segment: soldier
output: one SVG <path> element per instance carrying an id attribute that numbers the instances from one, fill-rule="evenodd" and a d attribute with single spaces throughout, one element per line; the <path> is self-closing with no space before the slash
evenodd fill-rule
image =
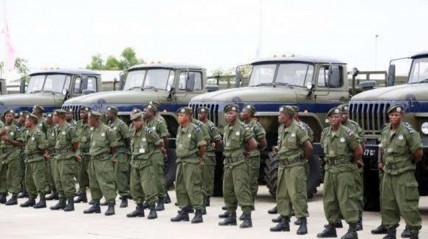
<path id="1" fill-rule="evenodd" d="M 130 188 L 129 183 L 130 177 L 129 150 L 128 152 L 130 142 L 129 135 L 129 128 L 122 120 L 117 117 L 118 110 L 115 106 L 111 106 L 107 108 L 107 115 L 108 125 L 113 131 L 116 135 L 116 139 L 119 144 L 116 150 L 116 156 L 115 161 L 113 161 L 115 168 L 115 175 L 116 185 L 118 193 L 121 197 L 121 202 L 120 207 L 124 208 L 128 206 L 128 199 L 130 196 Z"/>
<path id="2" fill-rule="evenodd" d="M 290 231 L 289 223 L 291 215 L 291 203 L 295 210 L 295 215 L 300 221 L 300 225 L 297 231 L 297 235 L 302 235 L 307 234 L 307 223 L 306 219 L 309 215 L 308 213 L 306 184 L 307 178 L 305 164 L 309 159 L 312 153 L 312 146 L 305 128 L 293 119 L 296 113 L 291 106 L 283 106 L 279 108 L 280 115 L 277 119 L 281 125 L 278 130 L 278 145 L 274 149 L 278 152 L 279 158 L 278 181 L 276 197 L 277 204 L 281 218 L 277 226 L 271 228 L 270 231 Z"/>
<path id="3" fill-rule="evenodd" d="M 72 125 L 73 126 L 75 126 L 77 122 L 73 119 L 73 113 L 74 113 L 72 108 L 70 108 L 66 110 L 66 113 L 65 118 L 66 122 Z"/>
<path id="4" fill-rule="evenodd" d="M 381 196 L 381 207 L 382 222 L 388 231 L 384 239 L 396 239 L 396 229 L 400 220 L 400 216 L 403 217 L 410 231 L 410 238 L 416 239 L 422 226 L 421 216 L 418 208 L 419 200 L 418 184 L 415 178 L 416 163 L 420 162 L 423 155 L 421 139 L 419 134 L 402 122 L 404 115 L 404 106 L 400 105 L 393 105 L 387 111 L 390 123 L 385 126 L 381 135 L 381 146 L 379 154 L 381 154 L 383 161 L 378 161 L 378 168 L 383 171 L 382 189 Z"/>
<path id="5" fill-rule="evenodd" d="M 49 188 L 52 193 L 48 196 L 47 195 L 46 200 L 57 200 L 58 196 L 55 185 L 54 176 L 56 168 L 55 164 L 56 162 L 54 158 L 55 154 L 56 136 L 57 138 L 56 131 L 56 126 L 53 120 L 53 115 L 52 113 L 48 113 L 46 117 L 46 122 L 48 126 L 46 134 L 46 138 L 48 143 L 47 153 L 51 156 L 51 160 L 46 161 L 47 169 L 47 176 L 48 184 Z"/>
<path id="6" fill-rule="evenodd" d="M 76 124 L 75 129 L 79 144 L 79 149 L 78 151 L 82 161 L 80 162 L 78 172 L 79 170 L 78 180 L 79 186 L 79 190 L 77 198 L 75 198 L 74 202 L 77 203 L 83 202 L 87 202 L 87 195 L 86 190 L 89 186 L 89 182 L 88 167 L 90 159 L 89 151 L 90 145 L 91 132 L 91 128 L 88 122 L 88 115 L 90 111 L 90 107 L 83 107 L 79 109 L 80 119 Z"/>
<path id="7" fill-rule="evenodd" d="M 27 192 L 25 188 L 25 166 L 24 147 L 20 147 L 20 174 L 21 190 L 19 194 L 18 193 L 18 198 L 23 198 L 28 196 Z M 23 140 L 25 139 L 25 135 L 27 131 L 25 128 L 25 124 L 26 118 L 30 113 L 31 112 L 23 110 L 19 114 L 17 126 L 20 130 L 20 135 L 19 137 Z"/>
<path id="8" fill-rule="evenodd" d="M 162 153 L 160 149 L 156 149 L 154 152 L 152 157 L 154 170 L 155 175 L 154 176 L 157 187 L 157 194 L 158 200 L 156 208 L 157 211 L 161 211 L 164 210 L 164 206 L 165 200 L 169 201 L 169 196 L 167 196 L 166 184 L 165 180 L 164 171 L 165 162 L 164 164 L 164 158 L 167 157 L 166 153 Z M 168 141 L 169 133 L 164 119 L 157 116 L 157 106 L 150 104 L 144 107 L 145 126 L 154 131 L 163 139 L 164 147 L 168 150 Z"/>
<path id="9" fill-rule="evenodd" d="M 1 138 L 0 143 L 0 193 L 2 195 L 2 199 L 0 199 L 0 203 L 4 203 L 7 205 L 17 205 L 17 196 L 20 190 L 20 149 L 23 145 L 22 140 L 20 137 L 20 129 L 13 124 L 15 114 L 14 110 L 7 110 L 4 114 L 5 120 L 5 124 L 0 133 Z M 7 192 L 11 193 L 12 197 L 7 201 L 6 200 Z"/>
<path id="10" fill-rule="evenodd" d="M 40 128 L 43 133 L 46 134 L 48 127 L 45 120 L 43 116 L 43 114 L 45 111 L 44 107 L 39 105 L 34 105 L 32 112 L 33 115 L 37 116 L 38 120 L 38 123 L 37 127 Z"/>
<path id="11" fill-rule="evenodd" d="M 202 168 L 203 174 L 203 178 L 207 195 L 205 199 L 205 206 L 210 206 L 210 196 L 213 196 L 214 191 L 214 187 L 216 160 L 216 156 L 215 151 L 220 150 L 222 146 L 222 139 L 219 130 L 215 125 L 215 124 L 208 119 L 209 109 L 205 107 L 198 107 L 198 117 L 199 121 L 203 122 L 208 129 L 210 137 L 210 143 L 207 148 L 206 155 L 206 159 L 204 167 Z"/>
<path id="12" fill-rule="evenodd" d="M 144 126 L 143 113 L 140 112 L 135 114 L 131 117 L 134 127 L 130 134 L 131 140 L 131 178 L 131 194 L 137 205 L 136 209 L 127 215 L 127 217 L 144 217 L 144 209 L 143 202 L 145 201 L 149 204 L 150 212 L 147 219 L 153 219 L 157 218 L 157 213 L 155 209 L 155 204 L 157 200 L 157 190 L 153 174 L 154 173 L 153 162 L 151 158 L 155 149 L 163 149 L 163 141 L 154 131 Z"/>
<path id="13" fill-rule="evenodd" d="M 324 151 L 326 164 L 325 168 L 324 183 L 324 194 L 323 196 L 324 210 L 328 223 L 329 223 L 323 232 L 316 235 L 320 238 L 331 237 L 336 237 L 336 229 L 333 225 L 339 221 L 342 216 L 349 225 L 349 229 L 345 235 L 340 238 L 345 239 L 353 239 L 358 238 L 356 227 L 359 213 L 358 208 L 358 199 L 356 194 L 356 190 L 354 173 L 356 169 L 356 162 L 362 157 L 362 149 L 354 132 L 341 124 L 341 110 L 336 107 L 330 110 L 327 115 L 330 126 L 323 130 L 320 143 Z"/>
<path id="14" fill-rule="evenodd" d="M 176 151 L 177 157 L 176 166 L 177 164 L 176 179 L 176 192 L 178 205 L 181 209 L 176 217 L 170 219 L 172 222 L 185 221 L 189 221 L 189 217 L 188 214 L 193 206 L 196 211 L 192 223 L 203 223 L 202 212 L 204 205 L 203 181 L 200 167 L 203 167 L 205 162 L 203 160 L 206 149 L 206 141 L 204 140 L 202 130 L 196 125 L 191 123 L 192 113 L 192 109 L 189 107 L 183 107 L 178 110 L 178 120 L 180 125 L 177 131 L 176 143 L 177 147 Z"/>
<path id="15" fill-rule="evenodd" d="M 108 209 L 105 213 L 106 216 L 115 215 L 114 205 L 115 207 L 116 189 L 115 182 L 113 161 L 115 161 L 116 148 L 118 145 L 115 132 L 101 121 L 102 114 L 93 110 L 89 115 L 89 125 L 93 128 L 91 138 L 89 153 L 91 157 L 88 168 L 89 168 L 89 174 L 91 197 L 94 201 L 94 204 L 88 209 L 84 211 L 85 214 L 100 213 L 100 199 L 104 196 L 108 204 Z"/>
<path id="16" fill-rule="evenodd" d="M 258 122 L 253 118 L 256 112 L 256 108 L 251 105 L 245 105 L 240 114 L 240 119 L 244 122 L 246 127 L 250 128 L 253 132 L 257 143 L 258 148 L 251 152 L 250 165 L 250 187 L 253 199 L 253 204 L 257 194 L 258 188 L 258 181 L 260 169 L 261 157 L 261 152 L 266 148 L 267 144 L 266 137 L 266 133 L 264 129 L 259 122 Z"/>
<path id="17" fill-rule="evenodd" d="M 240 228 L 247 228 L 252 226 L 251 212 L 253 208 L 253 202 L 250 188 L 249 159 L 253 150 L 257 148 L 257 143 L 254 138 L 253 132 L 240 121 L 239 120 L 238 106 L 234 104 L 225 105 L 224 112 L 226 113 L 225 117 L 227 124 L 224 129 L 224 166 L 223 189 L 224 200 L 227 208 L 226 214 L 221 214 L 220 217 L 225 217 L 224 221 L 219 223 L 220 226 L 232 225 L 236 225 L 236 210 L 238 205 L 240 206 L 243 212 L 243 222 L 240 226 Z"/>
<path id="18" fill-rule="evenodd" d="M 25 156 L 25 165 L 26 163 L 25 176 L 26 187 L 28 194 L 28 200 L 19 206 L 24 207 L 28 207 L 32 206 L 37 209 L 46 207 L 45 195 L 49 192 L 46 176 L 46 164 L 44 160 L 48 160 L 47 147 L 47 143 L 45 133 L 37 126 L 39 118 L 33 114 L 29 114 L 25 122 L 25 126 L 27 129 L 24 140 L 25 146 L 24 152 Z M 39 193 L 40 198 L 39 202 L 35 205 L 35 199 Z"/>

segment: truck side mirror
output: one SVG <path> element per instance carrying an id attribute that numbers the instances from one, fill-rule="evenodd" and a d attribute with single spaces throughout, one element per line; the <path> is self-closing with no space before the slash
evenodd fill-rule
<path id="1" fill-rule="evenodd" d="M 167 88 L 168 93 L 169 91 L 168 99 L 171 99 L 172 97 L 175 93 L 175 89 L 172 85 L 168 85 Z"/>
<path id="2" fill-rule="evenodd" d="M 125 76 L 124 72 L 121 72 L 119 75 L 119 90 L 123 90 L 125 83 Z"/>
<path id="3" fill-rule="evenodd" d="M 387 82 L 386 81 L 386 86 L 393 86 L 395 84 L 395 80 L 396 66 L 394 64 L 390 64 L 388 71 Z"/>
<path id="4" fill-rule="evenodd" d="M 236 69 L 236 75 L 235 88 L 237 88 L 241 86 L 241 82 L 243 81 L 243 76 L 241 70 L 240 66 L 239 68 L 238 66 Z"/>
<path id="5" fill-rule="evenodd" d="M 63 92 L 64 97 L 64 101 L 67 101 L 65 100 L 69 99 L 70 93 L 67 89 L 63 89 L 62 94 Z"/>
<path id="6" fill-rule="evenodd" d="M 25 89 L 26 85 L 25 78 L 21 78 L 20 83 L 20 93 L 25 93 Z"/>
<path id="7" fill-rule="evenodd" d="M 336 88 L 341 86 L 341 84 L 340 79 L 341 81 L 340 69 L 338 65 L 330 65 L 328 75 L 328 86 L 331 88 Z"/>
<path id="8" fill-rule="evenodd" d="M 186 86 L 186 91 L 193 91 L 195 83 L 195 74 L 188 74 Z"/>

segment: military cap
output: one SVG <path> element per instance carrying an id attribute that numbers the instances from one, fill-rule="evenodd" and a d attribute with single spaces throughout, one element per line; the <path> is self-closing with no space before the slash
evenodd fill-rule
<path id="1" fill-rule="evenodd" d="M 348 104 L 342 104 L 337 107 L 341 110 L 342 113 L 349 113 L 349 108 Z"/>
<path id="2" fill-rule="evenodd" d="M 47 113 L 46 116 L 48 118 L 52 118 L 53 117 L 53 113 Z"/>
<path id="3" fill-rule="evenodd" d="M 43 106 L 39 105 L 34 105 L 33 109 L 37 109 L 39 111 L 43 113 L 45 110 Z"/>
<path id="4" fill-rule="evenodd" d="M 292 106 L 286 105 L 285 106 L 281 106 L 279 109 L 279 112 L 282 113 L 287 114 L 293 116 L 294 116 L 295 112 Z"/>
<path id="5" fill-rule="evenodd" d="M 247 105 L 241 110 L 245 110 L 249 111 L 253 116 L 256 112 L 256 108 L 252 105 Z"/>
<path id="6" fill-rule="evenodd" d="M 156 112 L 157 111 L 157 107 L 156 106 L 152 104 L 149 104 L 145 106 L 144 109 L 146 109 L 146 108 Z"/>
<path id="7" fill-rule="evenodd" d="M 140 119 L 144 119 L 144 115 L 143 112 L 138 112 L 138 113 L 131 115 L 131 121 L 139 120 Z"/>
<path id="8" fill-rule="evenodd" d="M 149 104 L 152 105 L 156 106 L 156 109 L 159 109 L 161 105 L 159 102 L 155 101 L 150 101 Z"/>
<path id="9" fill-rule="evenodd" d="M 405 107 L 404 106 L 400 104 L 395 104 L 397 105 L 390 106 L 387 111 L 387 115 L 388 114 L 395 112 L 401 113 L 405 111 Z"/>
<path id="10" fill-rule="evenodd" d="M 73 109 L 71 108 L 70 108 L 66 110 L 66 113 L 73 113 Z"/>
<path id="11" fill-rule="evenodd" d="M 335 107 L 331 109 L 330 109 L 327 114 L 327 118 L 328 117 L 334 114 L 341 114 L 342 112 L 340 108 L 336 107 Z"/>
<path id="12" fill-rule="evenodd" d="M 62 109 L 58 109 L 54 111 L 53 115 L 64 115 L 68 112 L 67 111 Z"/>
<path id="13" fill-rule="evenodd" d="M 96 111 L 91 111 L 89 114 L 89 116 L 90 118 L 99 119 L 102 117 L 102 114 Z"/>
<path id="14" fill-rule="evenodd" d="M 184 107 L 180 108 L 177 112 L 178 113 L 182 113 L 191 115 L 192 113 L 192 108 L 190 107 Z"/>
<path id="15" fill-rule="evenodd" d="M 224 107 L 224 112 L 226 113 L 230 111 L 233 111 L 238 112 L 239 108 L 238 105 L 234 104 L 229 104 Z"/>
<path id="16" fill-rule="evenodd" d="M 37 123 L 39 119 L 36 115 L 32 114 L 28 114 L 26 117 L 27 119 L 36 120 Z"/>
<path id="17" fill-rule="evenodd" d="M 90 112 L 91 111 L 91 107 L 87 107 L 89 106 L 85 107 L 82 107 L 78 110 L 80 111 L 84 111 L 82 110 Z"/>
<path id="18" fill-rule="evenodd" d="M 209 113 L 210 110 L 206 107 L 199 107 L 197 110 L 198 113 Z"/>
<path id="19" fill-rule="evenodd" d="M 4 113 L 4 117 L 5 115 L 10 113 L 15 114 L 15 110 L 11 109 L 6 110 Z"/>
<path id="20" fill-rule="evenodd" d="M 134 108 L 132 111 L 132 114 L 136 114 L 142 111 L 138 108 Z"/>
<path id="21" fill-rule="evenodd" d="M 18 114 L 21 116 L 28 116 L 26 115 L 30 114 L 30 112 L 25 110 L 23 111 L 22 111 Z"/>
<path id="22" fill-rule="evenodd" d="M 300 112 L 299 111 L 299 106 L 297 106 L 293 105 L 295 106 L 291 106 L 295 112 L 296 113 Z"/>
<path id="23" fill-rule="evenodd" d="M 118 108 L 114 106 L 109 106 L 107 109 L 107 111 L 112 112 L 116 114 L 119 112 Z"/>

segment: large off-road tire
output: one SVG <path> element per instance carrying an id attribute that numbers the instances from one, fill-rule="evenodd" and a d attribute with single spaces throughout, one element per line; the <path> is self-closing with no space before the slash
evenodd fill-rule
<path id="1" fill-rule="evenodd" d="M 169 149 L 168 150 L 168 158 L 166 161 L 165 170 L 164 174 L 165 172 L 166 185 L 167 189 L 171 188 L 173 185 L 175 180 L 176 170 L 176 155 L 175 148 L 171 148 Z"/>
<path id="2" fill-rule="evenodd" d="M 270 152 L 269 157 L 266 161 L 265 173 L 266 185 L 268 188 L 271 195 L 275 198 L 276 196 L 277 182 L 277 178 L 279 162 L 276 154 L 271 154 Z M 307 194 L 308 198 L 312 198 L 313 194 L 316 192 L 316 188 L 320 185 L 320 162 L 318 156 L 314 155 L 310 158 L 308 163 L 309 167 L 309 171 L 307 181 Z"/>

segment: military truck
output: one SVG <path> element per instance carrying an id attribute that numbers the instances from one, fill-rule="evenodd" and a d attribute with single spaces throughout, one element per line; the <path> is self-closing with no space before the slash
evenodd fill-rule
<path id="1" fill-rule="evenodd" d="M 7 94 L 6 79 L 0 78 L 0 95 L 5 95 Z"/>
<path id="2" fill-rule="evenodd" d="M 276 194 L 276 186 L 278 162 L 276 154 L 272 153 L 272 146 L 276 145 L 278 136 L 277 131 L 279 126 L 278 121 L 278 110 L 281 105 L 297 105 L 300 109 L 299 117 L 314 130 L 314 154 L 309 162 L 310 173 L 308 179 L 307 193 L 310 198 L 320 183 L 322 166 L 319 158 L 323 156 L 322 150 L 319 143 L 321 132 L 327 124 L 325 120 L 328 110 L 342 103 L 349 101 L 352 92 L 357 92 L 356 78 L 359 73 L 369 74 L 355 70 L 351 73 L 352 77 L 348 79 L 347 64 L 341 61 L 327 58 L 301 57 L 276 57 L 256 61 L 251 64 L 252 68 L 248 86 L 240 88 L 219 91 L 200 95 L 193 98 L 189 104 L 196 114 L 198 107 L 204 106 L 210 108 L 210 119 L 221 129 L 225 126 L 224 113 L 224 106 L 230 103 L 237 103 L 241 108 L 246 104 L 252 104 L 257 108 L 256 118 L 265 129 L 267 134 L 268 148 L 263 155 L 259 182 L 264 180 L 272 195 Z M 222 157 L 217 157 L 217 163 L 215 185 L 215 194 L 221 194 Z M 369 88 L 375 87 L 376 82 L 364 81 L 369 84 Z"/>
<path id="3" fill-rule="evenodd" d="M 406 108 L 405 121 L 409 123 L 415 130 L 419 132 L 422 138 L 424 155 L 423 161 L 417 164 L 416 177 L 419 183 L 419 189 L 420 195 L 428 195 L 428 173 L 427 169 L 428 157 L 428 91 L 428 52 L 423 52 L 410 57 L 411 63 L 407 84 L 397 86 L 396 81 L 395 70 L 396 66 L 392 60 L 388 73 L 388 85 L 389 87 L 367 91 L 356 95 L 350 100 L 350 116 L 354 121 L 358 122 L 365 131 L 365 136 L 367 140 L 364 155 L 364 196 L 365 208 L 371 210 L 379 210 L 379 187 L 377 162 L 378 158 L 378 141 L 384 126 L 389 120 L 386 112 L 391 105 L 398 104 L 403 104 Z"/>
<path id="4" fill-rule="evenodd" d="M 21 82 L 19 94 L 0 95 L 0 113 L 3 114 L 8 109 L 13 109 L 17 111 L 26 110 L 31 111 L 33 106 L 37 104 L 41 105 L 49 112 L 61 107 L 64 101 L 69 98 L 100 91 L 101 87 L 101 79 L 99 74 L 95 72 L 86 70 L 54 70 L 34 72 L 29 75 L 29 79 L 28 86 L 26 86 L 24 81 Z"/>

